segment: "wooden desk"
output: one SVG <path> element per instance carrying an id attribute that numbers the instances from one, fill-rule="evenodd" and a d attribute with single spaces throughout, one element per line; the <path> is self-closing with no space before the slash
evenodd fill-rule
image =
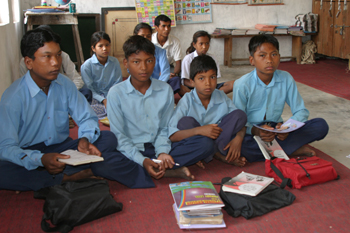
<path id="1" fill-rule="evenodd" d="M 236 61 L 249 60 L 247 59 L 233 59 L 232 56 L 232 40 L 235 38 L 248 37 L 252 37 L 256 35 L 217 35 L 211 34 L 212 39 L 213 38 L 223 38 L 224 40 L 224 65 L 230 67 L 232 67 L 232 61 Z M 292 57 L 281 57 L 282 59 L 285 58 L 291 58 L 296 59 L 297 64 L 301 63 L 302 40 L 302 36 L 295 36 L 288 34 L 273 34 L 273 36 L 292 36 Z M 316 33 L 307 33 L 304 35 L 316 35 Z"/>
<path id="2" fill-rule="evenodd" d="M 64 12 L 60 13 L 53 12 L 55 13 L 38 13 L 28 12 L 28 10 L 25 14 L 25 19 L 27 23 L 27 30 L 31 30 L 33 29 L 33 25 L 72 25 L 72 28 L 75 48 L 77 60 L 77 65 L 80 69 L 80 67 L 84 62 L 84 58 L 81 43 L 78 27 L 78 21 L 77 14 L 68 13 Z"/>

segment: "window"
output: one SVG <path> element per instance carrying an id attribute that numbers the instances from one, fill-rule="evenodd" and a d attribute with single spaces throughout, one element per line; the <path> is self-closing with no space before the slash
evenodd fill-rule
<path id="1" fill-rule="evenodd" d="M 1 4 L 0 11 L 0 25 L 8 24 L 9 22 L 9 11 L 8 0 L 0 0 L 0 6 Z"/>

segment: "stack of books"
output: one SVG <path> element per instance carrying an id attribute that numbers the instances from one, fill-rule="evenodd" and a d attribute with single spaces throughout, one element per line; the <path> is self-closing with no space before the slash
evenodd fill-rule
<path id="1" fill-rule="evenodd" d="M 232 29 L 216 28 L 212 34 L 219 35 L 230 35 L 232 33 Z"/>
<path id="2" fill-rule="evenodd" d="M 257 29 L 264 32 L 273 32 L 276 26 L 277 25 L 270 25 L 260 24 L 256 24 L 255 27 Z"/>
<path id="3" fill-rule="evenodd" d="M 224 205 L 221 199 L 213 185 L 210 181 L 192 181 L 190 182 L 186 182 L 169 184 L 170 189 L 174 200 L 173 208 L 177 222 L 181 230 L 182 229 L 209 228 L 222 228 L 226 227 L 221 209 Z"/>
<path id="4" fill-rule="evenodd" d="M 252 196 L 256 196 L 270 184 L 275 180 L 272 178 L 267 177 L 253 174 L 244 172 L 242 171 L 240 174 L 234 177 L 227 182 L 223 184 L 222 190 L 225 192 L 229 192 L 247 195 Z"/>
<path id="5" fill-rule="evenodd" d="M 304 36 L 305 34 L 303 30 L 303 27 L 301 26 L 290 26 L 288 29 L 288 33 L 295 36 Z"/>
<path id="6" fill-rule="evenodd" d="M 232 30 L 232 33 L 230 34 L 235 35 L 245 35 L 248 29 L 242 29 L 244 28 L 240 29 L 237 28 L 237 29 Z"/>
<path id="7" fill-rule="evenodd" d="M 275 34 L 288 34 L 288 26 L 280 25 L 276 26 L 276 27 L 274 31 Z"/>
<path id="8" fill-rule="evenodd" d="M 249 29 L 248 29 L 246 33 L 246 35 L 258 35 L 260 32 L 260 30 L 253 28 Z"/>

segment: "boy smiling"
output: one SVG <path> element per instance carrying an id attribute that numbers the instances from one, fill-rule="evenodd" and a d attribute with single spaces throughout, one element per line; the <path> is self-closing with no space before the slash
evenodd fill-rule
<path id="1" fill-rule="evenodd" d="M 250 53 L 249 62 L 257 68 L 250 73 L 243 76 L 234 83 L 233 97 L 233 101 L 236 106 L 247 113 L 248 121 L 246 135 L 243 142 L 242 149 L 242 154 L 249 162 L 265 160 L 258 146 L 253 137 L 255 135 L 260 136 L 263 141 L 270 142 L 276 138 L 277 141 L 288 155 L 316 155 L 315 152 L 305 145 L 313 141 L 322 139 L 328 134 L 328 126 L 324 119 L 318 118 L 308 120 L 309 112 L 304 106 L 304 102 L 297 89 L 296 83 L 292 77 L 288 72 L 277 70 L 280 61 L 279 48 L 279 44 L 276 38 L 270 35 L 259 35 L 253 37 L 249 43 L 249 49 Z M 305 122 L 304 126 L 296 131 L 289 133 L 274 133 L 256 128 L 252 124 L 262 125 L 268 129 L 279 128 L 283 124 L 282 113 L 286 102 L 289 105 L 293 114 L 292 119 Z"/>

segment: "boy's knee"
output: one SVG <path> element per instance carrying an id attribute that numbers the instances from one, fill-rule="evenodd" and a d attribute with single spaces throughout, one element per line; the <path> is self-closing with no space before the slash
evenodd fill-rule
<path id="1" fill-rule="evenodd" d="M 101 131 L 100 134 L 98 141 L 99 146 L 100 145 L 102 144 L 104 149 L 108 151 L 115 150 L 118 144 L 118 141 L 114 133 L 110 132 L 112 131 Z"/>
<path id="2" fill-rule="evenodd" d="M 313 129 L 319 136 L 323 138 L 328 134 L 329 128 L 329 127 L 326 121 L 322 118 L 315 118 L 310 121 L 312 121 L 314 126 Z"/>
<path id="3" fill-rule="evenodd" d="M 182 117 L 179 121 L 177 125 L 177 127 L 179 130 L 183 130 L 190 129 L 200 126 L 200 125 L 196 119 L 192 117 L 188 116 L 184 116 L 186 117 Z"/>

